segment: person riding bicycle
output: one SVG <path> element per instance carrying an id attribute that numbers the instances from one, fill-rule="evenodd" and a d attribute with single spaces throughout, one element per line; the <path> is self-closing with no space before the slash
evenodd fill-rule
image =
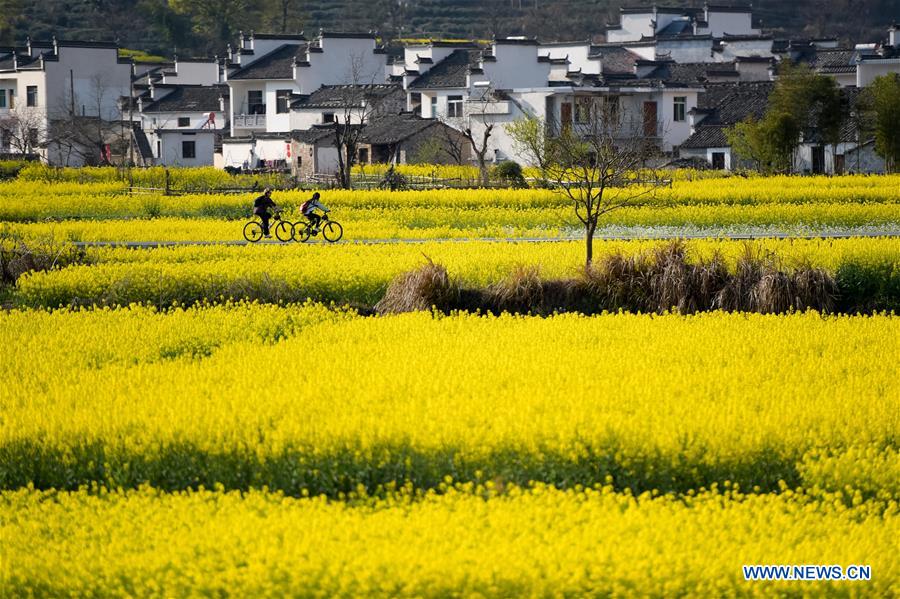
<path id="1" fill-rule="evenodd" d="M 266 188 L 261 196 L 255 199 L 254 204 L 253 213 L 261 218 L 264 237 L 270 238 L 269 223 L 271 216 L 269 209 L 274 209 L 278 207 L 271 198 L 271 188 Z"/>
<path id="2" fill-rule="evenodd" d="M 318 228 L 323 218 L 314 211 L 318 209 L 325 213 L 331 212 L 328 208 L 319 201 L 320 195 L 317 191 L 311 196 L 313 197 L 302 204 L 301 208 L 301 212 L 309 221 L 312 227 Z"/>

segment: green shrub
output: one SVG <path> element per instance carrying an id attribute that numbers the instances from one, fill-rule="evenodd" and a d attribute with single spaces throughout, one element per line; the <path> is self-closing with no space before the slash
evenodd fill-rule
<path id="1" fill-rule="evenodd" d="M 513 187 L 522 188 L 527 187 L 522 168 L 519 164 L 513 161 L 508 160 L 500 163 L 494 167 L 492 177 L 498 179 L 508 181 Z"/>

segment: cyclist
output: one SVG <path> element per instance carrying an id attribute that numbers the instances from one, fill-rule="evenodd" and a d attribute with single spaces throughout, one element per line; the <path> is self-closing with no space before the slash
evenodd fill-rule
<path id="1" fill-rule="evenodd" d="M 302 204 L 301 209 L 301 213 L 308 219 L 312 226 L 318 229 L 322 219 L 314 210 L 318 209 L 325 213 L 331 212 L 328 208 L 319 201 L 320 195 L 317 191 L 311 196 L 313 197 Z"/>
<path id="2" fill-rule="evenodd" d="M 262 195 L 255 199 L 254 204 L 253 213 L 261 218 L 263 233 L 266 238 L 270 238 L 269 223 L 271 216 L 269 209 L 274 209 L 278 207 L 271 198 L 271 189 L 266 187 Z"/>

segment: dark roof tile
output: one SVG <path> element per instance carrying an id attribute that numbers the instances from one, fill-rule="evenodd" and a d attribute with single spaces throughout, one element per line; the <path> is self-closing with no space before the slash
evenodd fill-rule
<path id="1" fill-rule="evenodd" d="M 228 75 L 228 80 L 235 80 L 286 79 L 293 79 L 293 70 L 292 66 L 295 61 L 299 63 L 305 56 L 308 44 L 286 44 L 281 46 L 248 65 Z"/>
<path id="2" fill-rule="evenodd" d="M 417 89 L 450 88 L 464 88 L 467 84 L 467 76 L 470 67 L 478 64 L 479 52 L 475 50 L 457 49 L 433 66 L 425 73 L 417 78 L 410 84 L 408 88 Z"/>
<path id="3" fill-rule="evenodd" d="M 144 106 L 143 112 L 211 112 L 220 110 L 219 98 L 223 96 L 227 100 L 229 96 L 229 88 L 225 86 L 174 86 L 174 90 L 160 99 Z"/>

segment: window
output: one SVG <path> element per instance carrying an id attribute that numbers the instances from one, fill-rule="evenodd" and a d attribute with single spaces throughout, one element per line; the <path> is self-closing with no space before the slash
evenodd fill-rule
<path id="1" fill-rule="evenodd" d="M 26 91 L 26 106 L 31 107 L 37 107 L 37 86 L 27 86 Z"/>
<path id="2" fill-rule="evenodd" d="M 431 113 L 431 118 L 436 118 L 437 116 L 437 106 L 438 102 L 437 97 L 431 97 L 430 101 Z"/>
<path id="3" fill-rule="evenodd" d="M 250 90 L 248 93 L 248 114 L 266 114 L 266 107 L 263 101 L 263 92 L 260 90 Z"/>
<path id="4" fill-rule="evenodd" d="M 11 144 L 11 132 L 7 129 L 0 129 L 0 149 L 8 151 Z"/>
<path id="5" fill-rule="evenodd" d="M 360 148 L 358 151 L 358 163 L 365 164 L 369 163 L 369 152 L 367 148 Z"/>
<path id="6" fill-rule="evenodd" d="M 7 108 L 6 91 L 5 89 L 0 89 L 0 109 L 2 109 Z"/>
<path id="7" fill-rule="evenodd" d="M 682 96 L 677 96 L 679 97 L 674 97 L 674 104 L 673 109 L 674 113 L 673 120 L 676 122 L 684 122 L 686 113 L 686 97 Z"/>
<path id="8" fill-rule="evenodd" d="M 333 113 L 323 113 L 323 123 L 334 123 L 335 121 L 335 114 Z"/>
<path id="9" fill-rule="evenodd" d="M 178 127 L 189 127 L 190 125 L 190 118 L 188 117 L 178 117 Z"/>
<path id="10" fill-rule="evenodd" d="M 594 104 L 593 98 L 587 97 L 575 97 L 575 122 L 580 123 L 589 123 L 591 119 L 591 114 Z"/>
<path id="11" fill-rule="evenodd" d="M 285 114 L 289 112 L 291 94 L 292 94 L 291 90 L 276 90 L 276 114 Z"/>
<path id="12" fill-rule="evenodd" d="M 161 141 L 157 140 L 156 145 L 156 156 L 157 158 L 161 157 Z"/>
<path id="13" fill-rule="evenodd" d="M 725 168 L 725 152 L 712 152 L 711 156 L 712 160 L 711 161 L 713 169 L 724 170 Z"/>
<path id="14" fill-rule="evenodd" d="M 27 138 L 29 148 L 33 149 L 37 147 L 39 138 L 39 132 L 37 128 L 29 128 L 28 131 L 28 140 Z"/>
<path id="15" fill-rule="evenodd" d="M 461 95 L 456 95 L 454 96 L 448 96 L 448 110 L 447 115 L 452 118 L 455 117 L 463 117 L 463 99 Z"/>
<path id="16" fill-rule="evenodd" d="M 196 158 L 196 141 L 182 141 L 182 158 L 187 159 L 191 159 Z"/>

